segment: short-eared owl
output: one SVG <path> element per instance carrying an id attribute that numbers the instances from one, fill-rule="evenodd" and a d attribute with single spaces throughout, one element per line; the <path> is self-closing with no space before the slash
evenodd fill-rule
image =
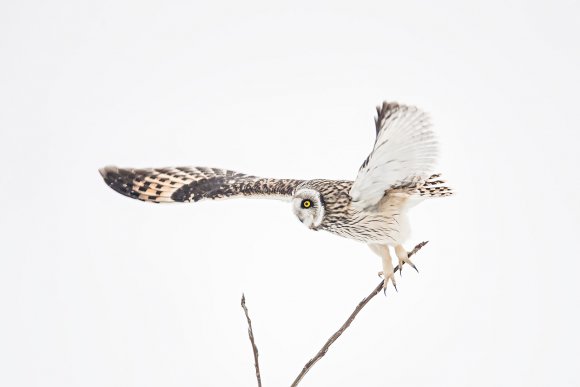
<path id="1" fill-rule="evenodd" d="M 437 155 L 437 143 L 427 115 L 417 108 L 386 102 L 377 108 L 376 127 L 376 137 L 373 149 L 362 165 L 354 182 L 319 179 L 305 180 L 263 178 L 218 168 L 196 167 L 186 167 L 143 169 L 108 167 L 102 168 L 100 172 L 106 183 L 117 192 L 132 198 L 155 203 L 194 202 L 205 199 L 216 199 L 252 196 L 292 201 L 293 212 L 304 225 L 313 230 L 325 230 L 338 235 L 366 243 L 381 258 L 386 287 L 389 279 L 396 287 L 389 247 L 393 247 L 400 264 L 404 262 L 414 267 L 402 245 L 409 234 L 407 210 L 424 198 L 449 196 L 452 192 L 432 169 Z"/>

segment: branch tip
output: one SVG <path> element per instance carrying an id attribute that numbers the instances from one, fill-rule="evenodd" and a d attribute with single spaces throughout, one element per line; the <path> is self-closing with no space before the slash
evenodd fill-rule
<path id="1" fill-rule="evenodd" d="M 259 365 L 258 357 L 259 355 L 257 346 L 255 342 L 252 325 L 248 310 L 246 306 L 244 293 L 242 293 L 241 303 L 241 307 L 243 308 L 246 318 L 248 326 L 248 334 L 252 347 L 254 358 L 255 371 L 257 380 L 258 387 L 262 387 L 260 370 Z"/>
<path id="2" fill-rule="evenodd" d="M 359 313 L 368 303 L 374 297 L 383 289 L 385 289 L 383 285 L 385 281 L 381 281 L 373 290 L 370 294 L 359 303 L 343 325 L 330 337 L 316 355 L 306 363 L 299 375 L 296 378 L 290 387 L 296 387 L 307 373 L 327 352 L 329 348 L 344 332 L 351 324 Z M 416 245 L 411 252 L 408 253 L 408 258 L 415 254 L 429 242 L 427 240 Z M 394 272 L 398 271 L 401 268 L 398 266 L 394 268 Z"/>

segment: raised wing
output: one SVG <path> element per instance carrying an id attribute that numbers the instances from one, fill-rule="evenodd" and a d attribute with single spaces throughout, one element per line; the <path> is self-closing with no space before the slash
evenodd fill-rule
<path id="1" fill-rule="evenodd" d="M 229 170 L 215 168 L 197 167 L 184 167 L 149 169 L 118 168 L 113 166 L 107 166 L 99 170 L 107 185 L 116 191 L 124 195 L 135 199 L 157 203 L 164 202 L 194 202 L 205 199 L 219 199 L 237 197 L 260 197 L 284 200 L 290 200 L 295 187 L 302 182 L 301 180 L 283 179 L 270 179 L 247 175 Z"/>
<path id="2" fill-rule="evenodd" d="M 413 185 L 428 178 L 432 171 L 437 155 L 437 143 L 427 115 L 415 107 L 384 102 L 381 106 L 377 107 L 377 116 L 375 120 L 377 134 L 373 150 L 363 163 L 354 182 L 350 192 L 354 206 L 361 210 L 367 209 L 377 204 L 383 197 L 388 189 Z"/>

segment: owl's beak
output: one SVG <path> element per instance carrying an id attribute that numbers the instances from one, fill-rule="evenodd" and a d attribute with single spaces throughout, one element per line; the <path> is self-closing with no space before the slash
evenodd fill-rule
<path id="1" fill-rule="evenodd" d="M 308 227 L 308 228 L 312 230 L 316 230 L 316 228 L 314 225 L 314 220 L 312 216 L 307 216 L 306 218 L 302 220 L 303 224 Z"/>

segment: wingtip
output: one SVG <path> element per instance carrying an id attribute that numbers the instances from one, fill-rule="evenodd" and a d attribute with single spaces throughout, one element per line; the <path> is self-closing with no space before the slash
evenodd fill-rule
<path id="1" fill-rule="evenodd" d="M 106 179 L 109 174 L 113 172 L 117 172 L 118 170 L 119 169 L 115 166 L 110 165 L 101 168 L 98 170 L 103 179 Z"/>

